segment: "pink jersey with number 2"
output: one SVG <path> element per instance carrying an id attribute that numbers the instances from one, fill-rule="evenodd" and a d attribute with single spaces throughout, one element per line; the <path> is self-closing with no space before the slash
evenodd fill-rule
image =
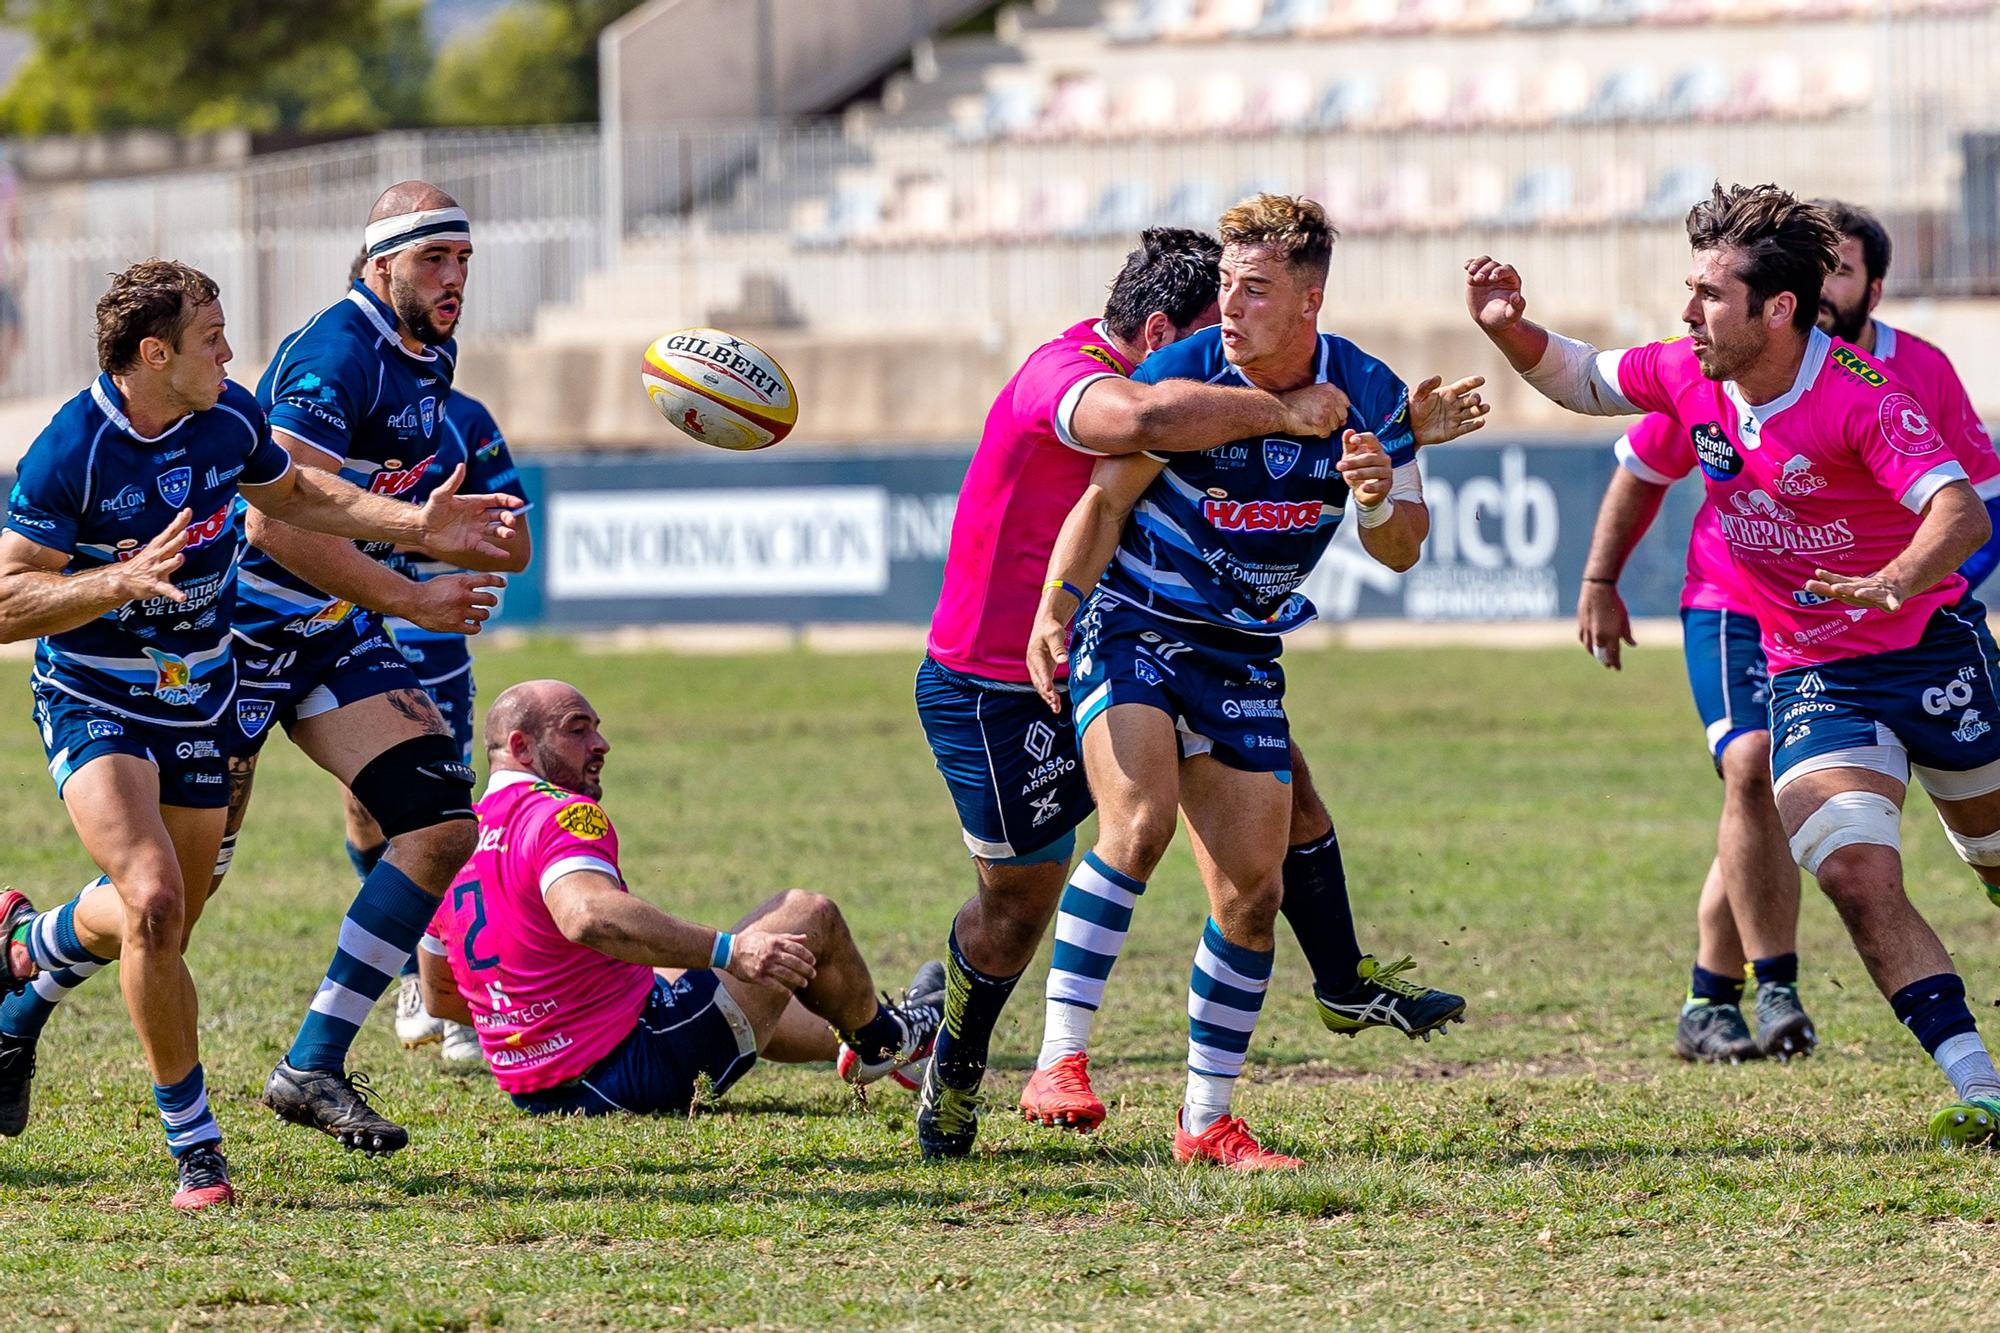
<path id="1" fill-rule="evenodd" d="M 425 946 L 444 955 L 475 1019 L 477 1039 L 501 1089 L 511 1093 L 532 1093 L 581 1075 L 619 1044 L 633 1029 L 656 979 L 653 970 L 574 943 L 560 932 L 542 898 L 550 885 L 573 870 L 597 871 L 624 886 L 617 864 L 618 838 L 601 806 L 589 799 L 519 771 L 496 772 L 477 807 L 478 848 L 447 893 L 432 923 Z"/>
<path id="2" fill-rule="evenodd" d="M 1669 415 L 1689 437 L 1744 594 L 1750 596 L 1771 671 L 1902 649 L 1919 640 L 1933 611 L 1961 597 L 1966 582 L 1955 572 L 1892 612 L 1852 607 L 1811 594 L 1804 585 L 1821 568 L 1847 575 L 1872 574 L 1905 549 L 1920 523 L 1921 510 L 1941 487 L 1966 476 L 1925 405 L 1852 346 L 1813 329 L 1793 388 L 1770 402 L 1752 407 L 1732 383 L 1704 377 L 1691 342 L 1684 338 L 1608 354 L 1616 389 L 1634 408 Z"/>
<path id="3" fill-rule="evenodd" d="M 929 655 L 942 666 L 967 675 L 1008 682 L 1027 682 L 1026 651 L 1052 548 L 1062 524 L 1087 487 L 1097 456 L 1066 438 L 1064 400 L 1097 378 L 1128 376 L 1133 368 L 1095 320 L 1079 322 L 1031 354 L 993 402 L 958 500 L 941 594 L 934 614 L 928 646 Z"/>
<path id="4" fill-rule="evenodd" d="M 1755 599 L 1735 589 L 1738 580 L 1713 500 L 1705 495 L 1691 525 L 1686 572 L 1680 602 L 1682 609 L 1725 610 L 1754 617 Z M 1697 469 L 1698 461 L 1689 435 L 1672 417 L 1652 412 L 1640 420 L 1618 442 L 1615 449 L 1620 464 L 1642 480 L 1658 485 L 1671 485 Z"/>

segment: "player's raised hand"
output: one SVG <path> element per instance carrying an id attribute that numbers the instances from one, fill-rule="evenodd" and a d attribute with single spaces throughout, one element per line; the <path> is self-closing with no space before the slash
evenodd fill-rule
<path id="1" fill-rule="evenodd" d="M 735 934 L 726 971 L 751 984 L 778 986 L 788 990 L 796 990 L 811 982 L 816 974 L 816 959 L 802 935 L 749 929 Z"/>
<path id="2" fill-rule="evenodd" d="M 1578 607 L 1578 640 L 1602 665 L 1613 670 L 1622 670 L 1622 645 L 1637 646 L 1632 633 L 1627 608 L 1614 584 L 1592 581 L 1583 584 Z"/>
<path id="3" fill-rule="evenodd" d="M 1827 597 L 1855 607 L 1895 611 L 1902 605 L 1903 594 L 1893 581 L 1880 573 L 1862 576 L 1848 576 L 1817 568 L 1814 577 L 1806 581 L 1804 590 L 1822 597 Z"/>
<path id="4" fill-rule="evenodd" d="M 1293 436 L 1322 437 L 1330 435 L 1346 421 L 1351 407 L 1350 399 L 1341 389 L 1330 383 L 1316 383 L 1278 395 L 1283 406 L 1285 419 L 1282 432 Z"/>
<path id="5" fill-rule="evenodd" d="M 462 463 L 430 495 L 422 506 L 422 520 L 426 536 L 424 549 L 437 558 L 449 561 L 466 556 L 505 558 L 511 553 L 508 544 L 516 534 L 518 521 L 515 511 L 524 505 L 519 498 L 502 494 L 458 495 L 466 470 Z"/>
<path id="6" fill-rule="evenodd" d="M 498 604 L 498 596 L 491 590 L 505 587 L 505 577 L 490 573 L 454 573 L 434 578 L 416 585 L 410 606 L 403 611 L 404 617 L 423 629 L 440 633 L 475 635 Z"/>
<path id="7" fill-rule="evenodd" d="M 1520 274 L 1511 266 L 1484 255 L 1467 261 L 1464 267 L 1467 275 L 1466 298 L 1469 312 L 1477 324 L 1491 335 L 1501 332 L 1517 323 L 1525 315 L 1526 305 Z"/>
<path id="8" fill-rule="evenodd" d="M 183 508 L 168 527 L 138 550 L 129 560 L 122 561 L 116 567 L 120 588 L 131 602 L 161 597 L 176 603 L 184 602 L 187 595 L 173 584 L 171 577 L 184 563 L 191 511 Z"/>
<path id="9" fill-rule="evenodd" d="M 1410 421 L 1416 443 L 1421 446 L 1449 443 L 1482 428 L 1491 409 L 1477 391 L 1485 384 L 1484 376 L 1471 376 L 1444 387 L 1440 376 L 1432 376 L 1419 384 L 1411 393 L 1409 404 Z"/>
<path id="10" fill-rule="evenodd" d="M 1349 430 L 1342 435 L 1343 454 L 1336 467 L 1360 506 L 1371 509 L 1387 500 L 1393 480 L 1393 465 L 1374 433 Z"/>

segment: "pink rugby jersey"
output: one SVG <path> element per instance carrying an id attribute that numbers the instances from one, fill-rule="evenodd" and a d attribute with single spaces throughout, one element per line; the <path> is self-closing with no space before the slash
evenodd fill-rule
<path id="1" fill-rule="evenodd" d="M 1734 590 L 1737 577 L 1713 501 L 1705 494 L 1691 526 L 1686 562 L 1686 572 L 1680 602 L 1681 609 L 1722 610 L 1755 616 L 1753 600 Z M 1618 440 L 1615 451 L 1622 467 L 1645 482 L 1665 486 L 1678 482 L 1699 465 L 1689 434 L 1669 416 L 1650 412 Z"/>
<path id="2" fill-rule="evenodd" d="M 1954 456 L 1966 470 L 1968 480 L 1982 499 L 2000 497 L 2000 458 L 1986 428 L 1947 355 L 1925 339 L 1876 321 L 1875 347 L 1872 356 L 1896 382 L 1937 413 L 1936 422 Z"/>
<path id="3" fill-rule="evenodd" d="M 510 1093 L 534 1093 L 583 1074 L 631 1033 L 656 979 L 653 970 L 574 943 L 561 934 L 542 899 L 547 887 L 572 870 L 595 870 L 624 885 L 617 864 L 617 836 L 602 808 L 592 800 L 519 771 L 497 771 L 476 808 L 479 832 L 476 854 L 460 873 L 433 920 L 425 947 L 443 954 L 474 1017 L 479 1043 L 500 1087 Z"/>
<path id="4" fill-rule="evenodd" d="M 1805 591 L 1818 567 L 1853 576 L 1872 573 L 1904 550 L 1920 523 L 1920 512 L 1941 487 L 1966 476 L 1925 406 L 1854 348 L 1813 329 L 1794 386 L 1772 402 L 1751 406 L 1732 383 L 1707 380 L 1686 337 L 1603 355 L 1597 369 L 1633 410 L 1669 414 L 1688 434 L 1745 596 L 1752 597 L 1771 672 L 1909 647 L 1920 638 L 1933 611 L 1960 598 L 1967 585 L 1955 572 L 1892 612 L 1852 607 Z"/>
<path id="5" fill-rule="evenodd" d="M 1065 424 L 1084 388 L 1100 378 L 1128 376 L 1133 368 L 1096 320 L 1079 322 L 1031 354 L 992 404 L 959 497 L 943 582 L 928 641 L 929 656 L 951 671 L 998 681 L 1027 683 L 1026 648 L 1053 544 L 1065 518 L 1086 489 L 1098 455 L 1077 445 Z"/>

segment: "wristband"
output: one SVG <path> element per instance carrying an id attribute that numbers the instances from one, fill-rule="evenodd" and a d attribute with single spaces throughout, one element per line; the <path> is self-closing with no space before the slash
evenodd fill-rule
<path id="1" fill-rule="evenodd" d="M 1394 501 L 1385 497 L 1382 501 L 1373 506 L 1362 505 L 1357 502 L 1357 514 L 1359 526 L 1363 529 L 1370 529 L 1386 523 L 1393 515 Z"/>
<path id="2" fill-rule="evenodd" d="M 733 933 L 717 931 L 711 954 L 710 967 L 717 970 L 726 969 L 733 955 Z"/>
<path id="3" fill-rule="evenodd" d="M 1060 590 L 1069 594 L 1080 603 L 1084 598 L 1083 592 L 1075 585 L 1062 578 L 1051 578 L 1043 586 L 1043 591 Z"/>
<path id="4" fill-rule="evenodd" d="M 1601 584 L 1615 587 L 1617 582 L 1616 578 L 1596 577 L 1586 575 L 1580 581 L 1586 584 Z"/>

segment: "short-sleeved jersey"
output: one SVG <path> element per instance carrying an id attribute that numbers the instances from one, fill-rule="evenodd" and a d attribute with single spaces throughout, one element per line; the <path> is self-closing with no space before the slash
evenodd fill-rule
<path id="1" fill-rule="evenodd" d="M 237 681 L 229 641 L 236 596 L 238 544 L 234 516 L 239 484 L 266 484 L 282 478 L 292 461 L 270 436 L 263 413 L 247 389 L 227 381 L 215 406 L 181 417 L 155 437 L 139 436 L 125 414 L 123 396 L 108 375 L 65 404 L 29 448 L 11 495 L 7 530 L 71 558 L 63 573 L 76 575 L 130 558 L 168 527 L 183 508 L 191 513 L 183 564 L 172 576 L 185 601 L 156 598 L 133 602 L 79 626 L 38 640 L 34 671 L 36 682 L 128 716 L 170 726 L 205 726 L 227 709 Z"/>
<path id="2" fill-rule="evenodd" d="M 298 438 L 337 461 L 341 477 L 377 494 L 407 497 L 423 478 L 444 442 L 443 407 L 449 395 L 455 363 L 455 342 L 413 353 L 401 343 L 392 310 L 357 280 L 346 295 L 281 342 L 257 389 L 273 429 Z M 286 630 L 307 635 L 310 626 L 339 623 L 349 609 L 253 546 L 244 554 L 240 629 L 247 638 L 271 648 L 283 646 Z M 356 542 L 357 547 L 379 561 L 393 552 L 390 542 Z"/>
<path id="3" fill-rule="evenodd" d="M 1875 320 L 1874 361 L 1938 416 L 1935 423 L 1981 499 L 2000 498 L 2000 457 L 1986 428 L 1948 357 L 1941 349 L 1923 339 Z"/>
<path id="4" fill-rule="evenodd" d="M 477 849 L 444 898 L 430 928 L 474 1017 L 480 1046 L 502 1089 L 511 1093 L 536 1092 L 584 1073 L 629 1035 L 654 984 L 654 971 L 570 941 L 557 927 L 542 897 L 553 883 L 574 871 L 596 871 L 622 886 L 616 832 L 600 804 L 522 771 L 495 772 L 477 807 Z"/>
<path id="5" fill-rule="evenodd" d="M 1298 590 L 1336 533 L 1350 492 L 1335 466 L 1343 453 L 1339 430 L 1327 437 L 1271 436 L 1236 441 L 1207 450 L 1164 456 L 1165 467 L 1137 504 L 1101 587 L 1109 594 L 1169 619 L 1221 625 L 1251 632 L 1283 633 L 1311 620 L 1316 610 Z M 1415 461 L 1407 389 L 1388 367 L 1343 338 L 1320 334 L 1315 379 L 1342 388 L 1351 404 L 1345 429 L 1374 432 L 1396 467 Z M 1240 385 L 1250 383 L 1225 357 L 1219 326 L 1155 352 L 1132 375 L 1137 382 L 1181 378 Z"/>
<path id="6" fill-rule="evenodd" d="M 439 445 L 422 476 L 405 493 L 410 502 L 422 504 L 460 463 L 468 468 L 460 490 L 468 494 L 508 494 L 527 501 L 519 474 L 498 424 L 482 402 L 455 390 L 442 406 L 443 420 Z M 426 643 L 427 679 L 442 678 L 471 664 L 465 635 L 423 629 L 405 620 L 391 618 L 387 622 L 396 641 Z M 384 557 L 384 563 L 408 577 L 421 582 L 457 571 L 458 567 L 418 552 L 396 551 Z M 453 651 L 464 659 L 454 666 L 445 657 Z"/>
<path id="7" fill-rule="evenodd" d="M 1736 589 L 1738 578 L 1721 530 L 1720 518 L 1712 500 L 1705 495 L 1692 522 L 1686 558 L 1686 573 L 1680 601 L 1682 609 L 1725 610 L 1755 617 L 1754 600 Z M 1652 412 L 1640 420 L 1616 443 L 1615 452 L 1621 466 L 1645 482 L 1665 486 L 1675 484 L 1699 466 L 1689 435 L 1670 417 Z"/>
<path id="8" fill-rule="evenodd" d="M 1892 612 L 1853 607 L 1810 593 L 1804 585 L 1822 568 L 1849 575 L 1871 574 L 1905 549 L 1936 491 L 1965 475 L 1926 406 L 1855 347 L 1812 330 L 1794 386 L 1773 401 L 1751 406 L 1732 382 L 1707 380 L 1685 337 L 1606 355 L 1617 390 L 1634 409 L 1669 414 L 1688 435 L 1744 591 L 1753 598 L 1771 672 L 1909 647 L 1918 640 L 1932 612 L 1959 599 L 1967 585 L 1955 572 Z"/>
<path id="9" fill-rule="evenodd" d="M 1133 368 L 1097 321 L 1082 321 L 1031 353 L 993 402 L 959 496 L 941 592 L 928 638 L 928 655 L 950 670 L 990 680 L 1027 683 L 1026 648 L 1054 540 L 1065 518 L 1087 487 L 1096 456 L 1078 444 L 1070 434 L 1068 420 L 1085 387 L 1102 378 L 1129 376 Z"/>

